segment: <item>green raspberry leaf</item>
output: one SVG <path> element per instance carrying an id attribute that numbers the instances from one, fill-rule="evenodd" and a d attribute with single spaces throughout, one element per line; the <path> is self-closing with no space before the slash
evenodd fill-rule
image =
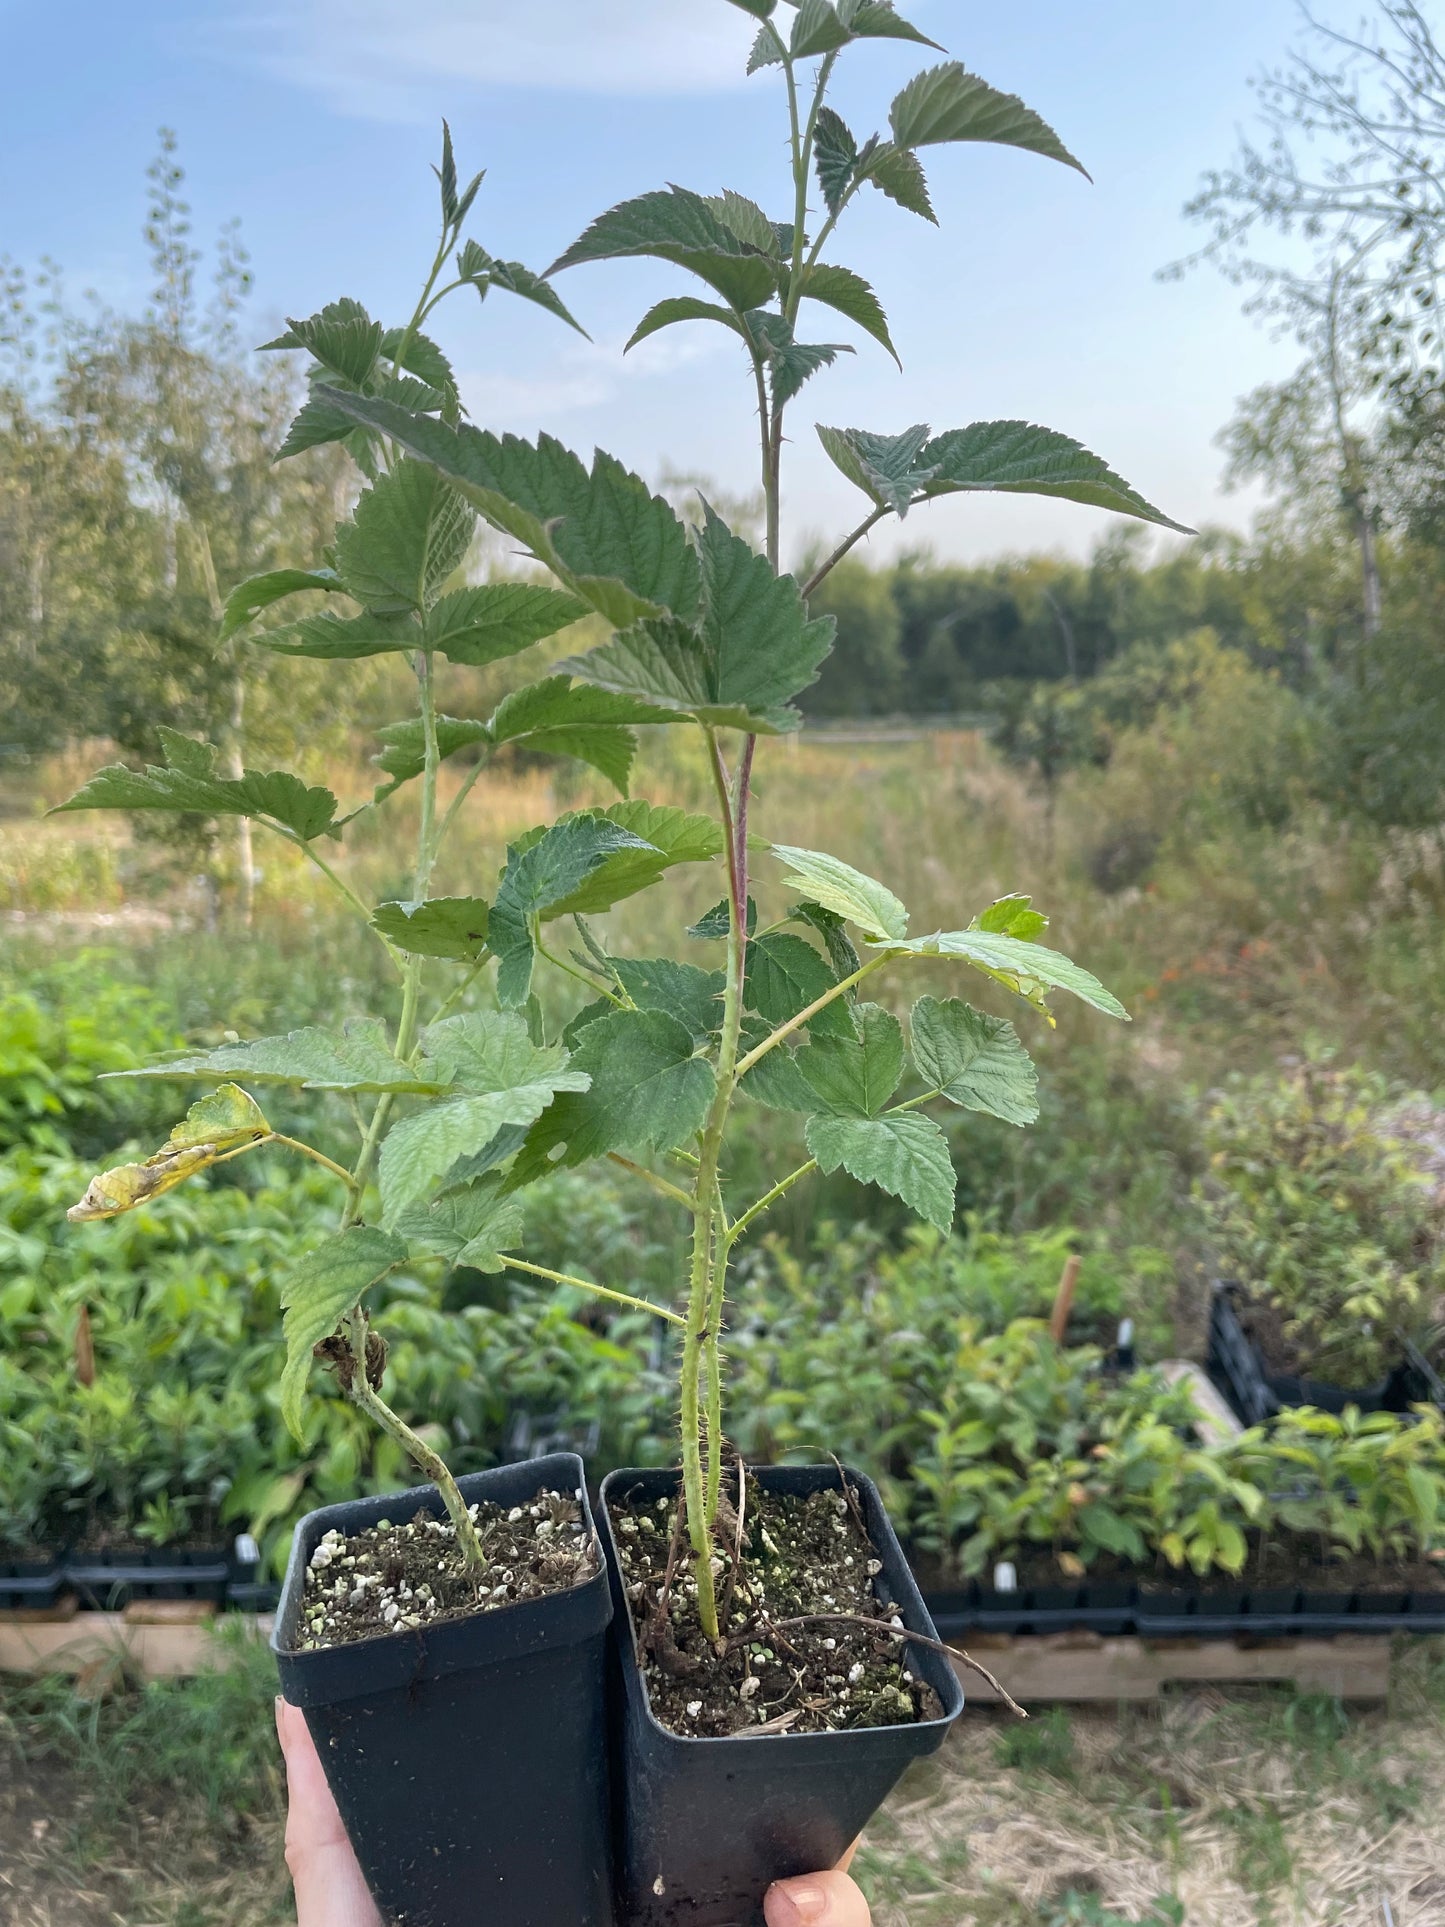
<path id="1" fill-rule="evenodd" d="M 1033 1123 L 1038 1115 L 1036 1068 L 1011 1023 L 979 1012 L 957 998 L 944 1001 L 925 996 L 914 1005 L 909 1022 L 913 1060 L 924 1082 L 955 1104 L 1021 1127 Z"/>
<path id="2" fill-rule="evenodd" d="M 288 1429 L 299 1440 L 302 1436 L 302 1404 L 315 1346 L 333 1334 L 341 1320 L 356 1306 L 367 1290 L 407 1258 L 407 1247 L 400 1240 L 372 1227 L 353 1226 L 306 1255 L 281 1290 L 287 1356 L 280 1384 L 282 1413 Z"/>
<path id="3" fill-rule="evenodd" d="M 861 1182 L 873 1184 L 899 1199 L 946 1235 L 952 1228 L 955 1206 L 955 1175 L 945 1135 L 933 1120 L 915 1113 L 895 1113 L 884 1117 L 812 1116 L 804 1129 L 808 1149 L 826 1174 L 841 1168 Z"/>

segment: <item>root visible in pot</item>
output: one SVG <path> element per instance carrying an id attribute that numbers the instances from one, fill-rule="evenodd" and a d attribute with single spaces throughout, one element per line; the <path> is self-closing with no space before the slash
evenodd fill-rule
<path id="1" fill-rule="evenodd" d="M 641 1648 L 643 1672 L 653 1714 L 664 1727 L 685 1737 L 721 1737 L 752 1732 L 804 1733 L 913 1723 L 941 1715 L 935 1691 L 915 1674 L 900 1638 L 901 1615 L 876 1594 L 882 1563 L 862 1528 L 855 1498 L 835 1488 L 803 1496 L 773 1492 L 747 1481 L 742 1560 L 735 1575 L 730 1552 L 715 1554 L 720 1595 L 731 1600 L 720 1654 L 702 1632 L 687 1558 L 668 1559 L 678 1525 L 676 1497 L 631 1503 L 619 1492 L 610 1507 L 625 1589 Z"/>

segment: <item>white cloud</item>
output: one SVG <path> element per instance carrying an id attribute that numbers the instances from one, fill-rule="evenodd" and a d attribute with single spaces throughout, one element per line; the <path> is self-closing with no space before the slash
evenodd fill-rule
<path id="1" fill-rule="evenodd" d="M 539 422 L 550 428 L 579 414 L 605 408 L 621 396 L 631 383 L 648 380 L 718 355 L 717 330 L 692 328 L 653 338 L 625 356 L 621 339 L 594 342 L 570 341 L 550 356 L 545 373 L 511 375 L 462 369 L 458 381 L 472 419 L 496 431 L 535 435 Z"/>
<path id="2" fill-rule="evenodd" d="M 406 119 L 430 110 L 427 87 L 439 80 L 485 86 L 635 96 L 717 91 L 742 83 L 751 24 L 744 13 L 704 0 L 294 0 L 282 10 L 246 7 L 206 37 L 233 55 L 239 44 L 277 76 L 323 93 L 339 110 L 367 118 Z"/>

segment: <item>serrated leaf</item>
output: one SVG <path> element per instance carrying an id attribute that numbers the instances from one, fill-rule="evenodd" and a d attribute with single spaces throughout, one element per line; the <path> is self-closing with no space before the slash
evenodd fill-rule
<path id="1" fill-rule="evenodd" d="M 443 147 L 442 162 L 438 175 L 444 224 L 449 228 L 455 224 L 459 207 L 458 194 L 458 181 L 452 140 L 448 122 L 443 118 Z"/>
<path id="2" fill-rule="evenodd" d="M 842 1168 L 860 1182 L 873 1184 L 899 1199 L 946 1235 L 951 1230 L 954 1216 L 956 1179 L 945 1136 L 933 1119 L 907 1112 L 876 1118 L 810 1116 L 804 1132 L 808 1149 L 826 1174 Z"/>
<path id="3" fill-rule="evenodd" d="M 689 620 L 697 611 L 699 587 L 697 560 L 673 508 L 613 458 L 598 451 L 591 471 L 552 437 L 542 436 L 535 446 L 511 436 L 499 438 L 469 426 L 457 428 L 374 399 L 328 390 L 325 396 L 351 418 L 393 439 L 417 460 L 434 466 L 496 527 L 515 538 L 589 604 L 620 626 L 667 608 Z"/>
<path id="4" fill-rule="evenodd" d="M 343 588 L 339 576 L 332 570 L 307 571 L 296 569 L 283 569 L 265 573 L 248 579 L 232 590 L 226 599 L 219 637 L 224 641 L 251 622 L 260 612 L 278 600 L 295 593 L 312 590 L 330 594 Z"/>
<path id="5" fill-rule="evenodd" d="M 514 261 L 491 260 L 488 273 L 492 285 L 541 307 L 588 339 L 587 332 L 573 316 L 547 278 Z"/>
<path id="6" fill-rule="evenodd" d="M 642 960 L 611 958 L 608 963 L 619 985 L 639 1010 L 661 1011 L 686 1026 L 698 1046 L 721 1028 L 723 1015 L 722 998 L 726 980 L 723 971 L 707 971 L 696 966 L 667 959 Z"/>
<path id="7" fill-rule="evenodd" d="M 927 483 L 936 478 L 937 470 L 926 458 L 931 432 L 927 424 L 918 424 L 898 435 L 886 436 L 859 430 L 841 430 L 819 424 L 817 432 L 827 454 L 842 473 L 880 506 L 904 517 Z"/>
<path id="8" fill-rule="evenodd" d="M 791 38 L 790 51 L 794 59 L 807 58 L 835 51 L 848 43 L 849 32 L 828 0 L 800 0 Z"/>
<path id="9" fill-rule="evenodd" d="M 698 539 L 704 608 L 700 630 L 668 622 L 645 622 L 560 667 L 581 680 L 682 713 L 714 725 L 774 734 L 799 727 L 801 719 L 788 700 L 813 683 L 831 645 L 835 626 L 831 618 L 809 620 L 794 578 L 774 575 L 769 563 L 738 538 L 705 503 L 705 523 Z"/>
<path id="10" fill-rule="evenodd" d="M 347 619 L 328 612 L 306 617 L 286 626 L 261 633 L 255 640 L 278 655 L 315 660 L 358 660 L 384 653 L 396 653 L 420 647 L 424 643 L 420 626 L 411 615 L 374 615 L 369 613 Z"/>
<path id="11" fill-rule="evenodd" d="M 777 0 L 730 0 L 730 3 L 757 19 L 766 20 L 774 11 Z"/>
<path id="12" fill-rule="evenodd" d="M 1194 532 L 1158 511 L 1100 459 L 1070 437 L 1026 422 L 1007 421 L 976 424 L 940 435 L 929 442 L 921 460 L 936 472 L 922 487 L 928 499 L 966 490 L 1025 493 L 1056 497 L 1111 510 L 1185 534 Z"/>
<path id="13" fill-rule="evenodd" d="M 548 269 L 549 276 L 571 266 L 599 260 L 645 256 L 666 260 L 693 273 L 722 295 L 733 307 L 744 310 L 762 305 L 778 290 L 776 267 L 741 240 L 711 208 L 706 198 L 678 186 L 633 198 L 604 213 Z"/>
<path id="14" fill-rule="evenodd" d="M 814 157 L 819 186 L 831 215 L 838 215 L 853 180 L 859 153 L 856 139 L 840 115 L 826 104 L 819 111 L 815 127 Z"/>
<path id="15" fill-rule="evenodd" d="M 1045 993 L 1052 988 L 1064 989 L 1101 1012 L 1128 1021 L 1128 1012 L 1093 975 L 1064 956 L 1039 944 L 977 930 L 938 933 L 905 941 L 881 940 L 877 946 L 898 954 L 961 958 L 1043 1010 Z"/>
<path id="16" fill-rule="evenodd" d="M 644 316 L 625 345 L 624 352 L 628 352 L 646 338 L 670 326 L 690 321 L 708 321 L 721 324 L 747 342 L 748 336 L 745 326 L 732 310 L 692 297 L 673 297 L 657 302 Z"/>
<path id="17" fill-rule="evenodd" d="M 457 391 L 456 377 L 450 361 L 440 347 L 425 334 L 394 328 L 383 333 L 380 352 L 382 356 L 408 371 L 435 392 L 440 402 L 443 397 L 454 396 Z"/>
<path id="18" fill-rule="evenodd" d="M 708 207 L 729 231 L 746 246 L 760 253 L 775 257 L 780 253 L 777 229 L 759 206 L 748 197 L 728 188 L 720 195 L 703 197 Z"/>
<path id="19" fill-rule="evenodd" d="M 811 376 L 835 361 L 839 353 L 854 351 L 846 344 L 811 344 L 798 341 L 791 326 L 782 315 L 756 309 L 747 316 L 751 337 L 764 359 L 774 404 L 783 407 L 798 394 Z"/>
<path id="20" fill-rule="evenodd" d="M 282 1415 L 293 1436 L 302 1437 L 301 1409 L 315 1345 L 331 1336 L 342 1319 L 357 1305 L 366 1291 L 406 1258 L 406 1247 L 400 1241 L 373 1227 L 352 1226 L 305 1256 L 282 1288 L 283 1325 L 287 1354 L 280 1387 Z"/>
<path id="21" fill-rule="evenodd" d="M 426 610 L 467 554 L 476 522 L 471 508 L 432 466 L 404 458 L 361 495 L 351 522 L 337 529 L 335 541 L 338 570 L 347 591 L 372 614 L 390 615 Z"/>
<path id="22" fill-rule="evenodd" d="M 656 806 L 636 798 L 608 806 L 595 814 L 639 839 L 639 843 L 618 848 L 569 895 L 542 912 L 545 921 L 569 915 L 600 913 L 651 885 L 668 869 L 679 864 L 714 860 L 724 852 L 724 838 L 720 826 L 710 817 L 671 806 Z"/>
<path id="23" fill-rule="evenodd" d="M 489 944 L 498 961 L 497 992 L 501 1004 L 512 1009 L 524 1002 L 530 990 L 534 955 L 532 921 L 548 911 L 565 914 L 555 906 L 586 909 L 593 906 L 570 902 L 588 878 L 619 851 L 632 849 L 658 855 L 644 839 L 601 815 L 588 813 L 560 820 L 526 848 L 513 846 L 492 908 L 489 927 Z"/>
<path id="24" fill-rule="evenodd" d="M 378 734 L 384 746 L 382 753 L 373 760 L 393 779 L 376 791 L 373 801 L 383 800 L 404 784 L 420 775 L 425 767 L 425 727 L 419 716 L 382 727 Z M 466 748 L 492 742 L 489 724 L 475 720 L 438 716 L 434 722 L 439 760 L 444 760 Z"/>
<path id="25" fill-rule="evenodd" d="M 510 582 L 498 582 L 458 590 L 441 598 L 429 612 L 424 623 L 425 646 L 446 654 L 451 661 L 479 667 L 511 656 L 573 624 L 588 613 L 588 606 L 575 596 L 544 585 Z"/>
<path id="26" fill-rule="evenodd" d="M 924 1082 L 955 1104 L 1022 1127 L 1035 1121 L 1038 1115 L 1036 1068 L 1011 1024 L 977 1011 L 961 1000 L 923 997 L 914 1005 L 910 1019 L 910 1039 L 914 1062 Z"/>
<path id="27" fill-rule="evenodd" d="M 745 957 L 744 1004 L 774 1029 L 790 1020 L 835 986 L 837 979 L 820 953 L 804 939 L 787 933 L 770 932 L 749 942 Z M 846 1003 L 841 999 L 826 1006 L 809 1021 L 808 1029 L 815 1035 L 854 1035 Z"/>
<path id="28" fill-rule="evenodd" d="M 854 9 L 847 22 L 852 34 L 859 37 L 874 37 L 904 40 L 942 50 L 939 44 L 931 39 L 897 13 L 891 0 L 865 0 Z"/>
<path id="29" fill-rule="evenodd" d="M 573 1056 L 573 1066 L 591 1074 L 591 1087 L 585 1094 L 561 1096 L 530 1131 L 511 1174 L 513 1188 L 528 1182 L 555 1165 L 573 1166 L 616 1149 L 666 1150 L 682 1145 L 702 1127 L 716 1088 L 711 1066 L 695 1053 L 693 1034 L 679 1019 L 660 1011 L 623 1012 L 603 1016 L 583 1029 Z"/>
<path id="30" fill-rule="evenodd" d="M 454 1091 L 392 1127 L 383 1142 L 378 1169 L 385 1223 L 392 1224 L 401 1210 L 431 1195 L 459 1160 L 482 1152 L 506 1126 L 531 1126 L 559 1092 L 580 1093 L 588 1089 L 587 1071 L 569 1066 L 568 1054 L 559 1047 L 539 1048 L 530 1039 L 525 1020 L 512 1011 L 473 1013 L 430 1028 L 425 1037 L 426 1062 L 436 1067 L 437 1077 Z"/>
<path id="31" fill-rule="evenodd" d="M 913 152 L 892 142 L 879 142 L 864 164 L 865 177 L 894 202 L 933 224 L 938 225 L 932 204 L 925 172 L 921 163 Z"/>
<path id="32" fill-rule="evenodd" d="M 688 927 L 686 934 L 692 938 L 708 941 L 725 941 L 729 937 L 731 928 L 731 907 L 726 897 L 699 918 L 696 923 Z M 750 895 L 747 902 L 747 932 L 750 939 L 756 927 L 757 921 L 757 908 L 755 900 Z"/>
<path id="33" fill-rule="evenodd" d="M 851 270 L 837 265 L 823 264 L 815 266 L 807 272 L 802 284 L 803 297 L 824 303 L 853 321 L 878 342 L 901 364 L 890 335 L 886 316 L 870 284 Z"/>
<path id="34" fill-rule="evenodd" d="M 1024 941 L 1034 941 L 1048 926 L 1049 918 L 1032 908 L 1032 898 L 1026 895 L 1013 895 L 997 900 L 975 918 L 971 927 L 990 933 L 1008 935 Z"/>
<path id="35" fill-rule="evenodd" d="M 398 1214 L 395 1232 L 411 1246 L 444 1257 L 452 1263 L 495 1274 L 505 1268 L 504 1252 L 521 1244 L 524 1238 L 524 1209 L 520 1198 L 504 1192 L 502 1180 L 493 1174 L 445 1192 L 430 1206 L 410 1206 Z"/>
<path id="36" fill-rule="evenodd" d="M 127 1078 L 160 1079 L 207 1077 L 243 1077 L 248 1084 L 273 1084 L 295 1086 L 311 1090 L 431 1093 L 441 1088 L 398 1061 L 387 1046 L 383 1027 L 373 1020 L 359 1020 L 340 1033 L 311 1026 L 282 1035 L 185 1054 L 156 1065 L 111 1075 Z"/>
<path id="37" fill-rule="evenodd" d="M 896 96 L 889 113 L 895 142 L 902 148 L 911 149 L 930 144 L 974 141 L 1013 146 L 1057 160 L 1091 178 L 1047 123 L 1016 96 L 1001 92 L 970 72 L 959 62 L 949 62 L 920 73 Z"/>
<path id="38" fill-rule="evenodd" d="M 746 70 L 749 76 L 769 66 L 783 63 L 786 51 L 773 29 L 765 24 L 759 31 L 751 48 Z"/>
<path id="39" fill-rule="evenodd" d="M 135 771 L 123 765 L 107 766 L 90 779 L 54 813 L 97 808 L 180 811 L 205 815 L 239 815 L 268 817 L 308 841 L 328 831 L 335 819 L 336 799 L 328 789 L 307 786 L 288 772 L 243 772 L 241 779 L 224 779 L 197 773 L 202 766 L 193 752 L 212 750 L 163 730 L 162 739 L 168 766 Z"/>
<path id="40" fill-rule="evenodd" d="M 789 868 L 785 884 L 805 892 L 808 898 L 855 924 L 871 942 L 898 941 L 906 936 L 908 916 L 903 904 L 887 887 L 829 854 L 783 845 L 771 845 L 771 854 Z"/>
<path id="41" fill-rule="evenodd" d="M 810 1114 L 817 1110 L 817 1098 L 811 1087 L 803 1078 L 798 1068 L 800 1053 L 783 1044 L 769 1051 L 742 1078 L 739 1088 L 743 1094 L 770 1109 L 791 1113 Z M 744 1021 L 742 1044 L 745 1053 L 765 1040 L 769 1027 L 759 1019 L 750 1016 Z"/>
<path id="42" fill-rule="evenodd" d="M 485 900 L 470 897 L 430 899 L 420 903 L 395 902 L 379 904 L 371 919 L 372 926 L 399 949 L 410 954 L 467 962 L 479 961 L 486 947 L 490 906 Z"/>
<path id="43" fill-rule="evenodd" d="M 865 1004 L 844 1013 L 847 1022 L 845 1035 L 817 1038 L 796 1055 L 796 1067 L 812 1095 L 812 1110 L 841 1116 L 873 1117 L 879 1114 L 897 1089 L 904 1066 L 903 1032 L 897 1019 L 877 1005 Z"/>
<path id="44" fill-rule="evenodd" d="M 790 920 L 804 922 L 821 935 L 835 974 L 840 980 L 856 973 L 861 966 L 861 959 L 846 931 L 844 917 L 814 901 L 805 900 L 794 906 L 790 913 Z"/>
<path id="45" fill-rule="evenodd" d="M 372 320 L 361 303 L 344 297 L 303 320 L 288 319 L 287 331 L 263 346 L 263 350 L 305 349 L 317 363 L 360 387 L 366 383 L 375 369 L 382 337 L 381 324 Z"/>
<path id="46" fill-rule="evenodd" d="M 91 1179 L 83 1198 L 66 1212 L 70 1222 L 82 1222 L 119 1216 L 147 1202 L 215 1163 L 220 1156 L 269 1136 L 270 1126 L 254 1099 L 236 1085 L 227 1082 L 193 1104 L 157 1152 L 143 1162 L 116 1167 Z"/>
<path id="47" fill-rule="evenodd" d="M 625 797 L 636 747 L 633 726 L 661 724 L 667 715 L 631 699 L 588 687 L 572 687 L 567 676 L 556 676 L 532 685 L 503 700 L 488 726 L 494 743 L 517 742 L 542 753 L 575 757 L 599 770 Z"/>

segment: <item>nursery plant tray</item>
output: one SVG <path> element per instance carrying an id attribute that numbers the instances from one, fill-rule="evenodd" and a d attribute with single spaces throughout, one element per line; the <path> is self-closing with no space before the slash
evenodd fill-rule
<path id="1" fill-rule="evenodd" d="M 1259 1349 L 1241 1323 L 1234 1303 L 1237 1286 L 1216 1280 L 1212 1295 L 1209 1334 L 1209 1369 L 1247 1425 L 1259 1424 L 1289 1406 L 1311 1406 L 1337 1415 L 1352 1405 L 1365 1414 L 1388 1408 L 1398 1375 L 1393 1373 L 1370 1387 L 1348 1388 L 1300 1376 L 1272 1372 Z"/>
<path id="2" fill-rule="evenodd" d="M 1083 1630 L 1104 1634 L 1121 1634 L 1134 1629 L 1137 1588 L 1132 1584 L 1111 1581 L 1094 1586 L 1085 1581 L 1076 1586 L 1024 1587 L 1008 1593 L 975 1581 L 956 1589 L 924 1592 L 924 1603 L 945 1641 L 973 1629 L 1004 1634 L 1048 1633 Z"/>
<path id="3" fill-rule="evenodd" d="M 55 1558 L 41 1560 L 0 1562 L 0 1612 L 41 1611 L 53 1607 L 61 1591 L 63 1580 L 61 1562 Z"/>
<path id="4" fill-rule="evenodd" d="M 226 1548 L 206 1548 L 190 1551 L 170 1550 L 72 1554 L 62 1566 L 63 1583 L 77 1593 L 84 1608 L 113 1612 L 138 1599 L 176 1599 L 208 1601 L 223 1605 L 233 1570 Z"/>

